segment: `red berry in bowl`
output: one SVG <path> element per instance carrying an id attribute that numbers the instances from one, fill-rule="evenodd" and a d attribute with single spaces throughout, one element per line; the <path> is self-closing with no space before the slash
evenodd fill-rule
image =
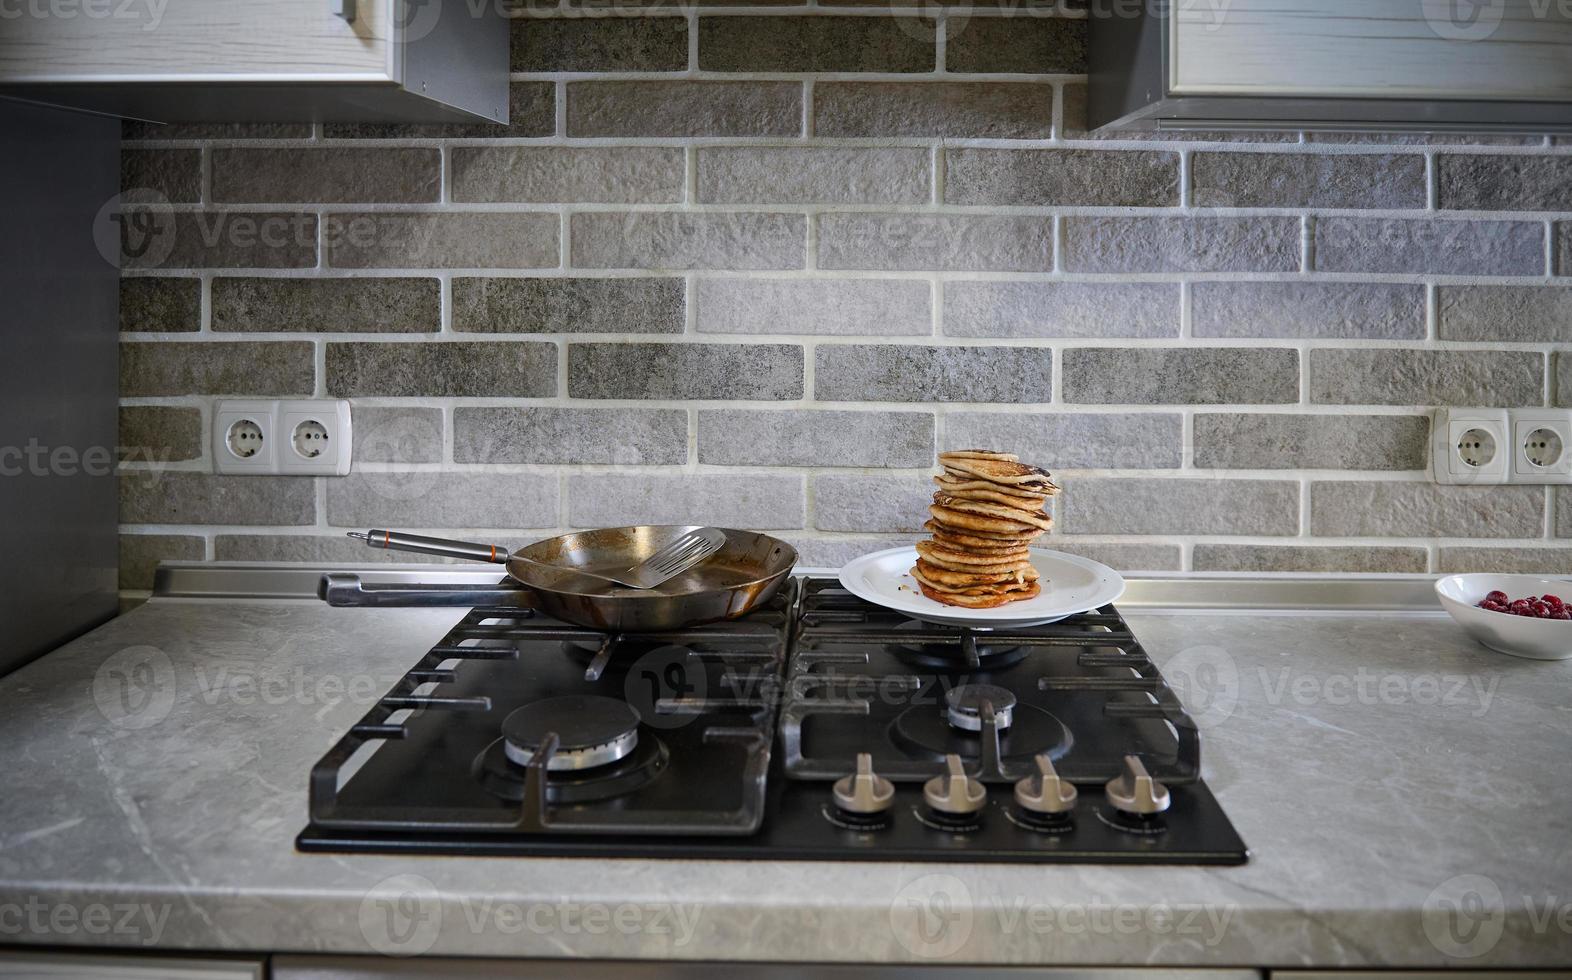
<path id="1" fill-rule="evenodd" d="M 1533 616 L 1533 609 L 1530 603 L 1525 599 L 1520 599 L 1510 603 L 1509 610 L 1512 614 L 1522 616 Z"/>
<path id="2" fill-rule="evenodd" d="M 1507 594 L 1499 590 L 1495 590 L 1488 593 L 1484 601 L 1504 605 L 1509 604 L 1510 600 Z"/>
<path id="3" fill-rule="evenodd" d="M 1544 602 L 1550 606 L 1554 610 L 1559 610 L 1565 608 L 1565 603 L 1560 597 L 1553 595 L 1547 594 L 1540 598 Z"/>
<path id="4" fill-rule="evenodd" d="M 1572 620 L 1572 609 L 1564 608 L 1552 614 L 1549 618 L 1559 620 Z"/>

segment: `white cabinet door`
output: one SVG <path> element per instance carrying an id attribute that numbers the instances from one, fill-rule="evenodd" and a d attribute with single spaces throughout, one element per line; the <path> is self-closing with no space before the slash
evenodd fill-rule
<path id="1" fill-rule="evenodd" d="M 336 15 L 338 4 L 329 0 L 115 0 L 97 3 L 16 5 L 17 16 L 0 20 L 0 81 L 16 83 L 226 80 L 230 81 L 308 80 L 314 77 L 352 78 L 357 76 L 392 77 L 393 0 L 359 0 L 354 22 Z"/>
<path id="2" fill-rule="evenodd" d="M 259 959 L 213 960 L 154 956 L 112 955 L 88 955 L 0 951 L 0 980 L 263 980 L 265 964 Z"/>
<path id="3" fill-rule="evenodd" d="M 1288 97 L 1461 98 L 1484 100 L 1572 101 L 1572 5 L 1543 0 L 1496 0 L 1490 3 L 1447 0 L 1232 0 L 1226 3 L 1175 3 L 1170 26 L 1170 95 L 1250 95 Z"/>

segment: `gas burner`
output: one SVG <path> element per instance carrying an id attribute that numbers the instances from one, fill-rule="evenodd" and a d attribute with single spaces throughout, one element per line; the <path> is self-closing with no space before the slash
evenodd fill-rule
<path id="1" fill-rule="evenodd" d="M 996 637 L 987 631 L 956 629 L 936 626 L 916 621 L 908 621 L 892 628 L 893 633 L 915 633 L 923 635 L 888 645 L 888 649 L 904 662 L 927 669 L 952 670 L 958 668 L 987 671 L 1003 670 L 1025 659 L 1029 652 L 1027 647 L 1008 644 L 1008 638 L 1002 635 Z"/>
<path id="2" fill-rule="evenodd" d="M 559 740 L 557 748 L 548 761 L 547 768 L 551 772 L 584 770 L 610 764 L 628 756 L 639 743 L 639 714 L 625 702 L 604 696 L 576 695 L 544 699 L 527 704 L 509 714 L 502 724 L 503 748 L 508 760 L 520 766 L 527 766 L 548 733 L 555 733 Z"/>
<path id="3" fill-rule="evenodd" d="M 1001 731 L 1010 727 L 1016 698 L 1010 691 L 998 686 L 983 684 L 966 684 L 955 687 L 945 695 L 946 715 L 950 724 L 956 728 L 971 732 L 981 732 L 983 725 L 983 704 L 991 706 L 997 726 Z"/>
<path id="4" fill-rule="evenodd" d="M 911 707 L 900 714 L 891 725 L 890 734 L 892 741 L 913 757 L 940 761 L 953 754 L 968 760 L 979 760 L 984 753 L 978 731 L 958 729 L 952 722 L 948 711 L 935 711 L 931 705 Z M 1016 704 L 1010 713 L 1011 727 L 998 729 L 1001 762 L 1016 764 L 1028 761 L 1039 753 L 1045 752 L 1056 761 L 1069 751 L 1073 743 L 1073 735 L 1057 717 L 1035 706 Z"/>
<path id="5" fill-rule="evenodd" d="M 567 770 L 548 769 L 546 800 L 555 805 L 571 805 L 606 800 L 634 792 L 650 784 L 668 768 L 670 762 L 669 751 L 659 739 L 652 736 L 641 739 L 631 753 L 617 761 L 591 769 Z M 476 756 L 471 767 L 472 774 L 492 794 L 508 802 L 521 803 L 525 797 L 527 770 L 513 762 L 505 739 L 499 738 Z"/>

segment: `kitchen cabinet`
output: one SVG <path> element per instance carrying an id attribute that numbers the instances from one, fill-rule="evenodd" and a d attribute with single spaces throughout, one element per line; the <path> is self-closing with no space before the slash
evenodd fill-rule
<path id="1" fill-rule="evenodd" d="M 0 980 L 264 980 L 265 961 L 255 958 L 233 959 L 196 959 L 147 955 L 82 955 L 66 953 L 41 953 L 0 950 Z"/>
<path id="2" fill-rule="evenodd" d="M 1495 0 L 1491 3 L 1450 3 L 1431 0 L 1232 0 L 1228 3 L 1122 4 L 1094 5 L 1089 19 L 1091 74 L 1088 107 L 1090 125 L 1112 129 L 1286 129 L 1547 132 L 1572 130 L 1572 6 L 1538 0 Z"/>
<path id="3" fill-rule="evenodd" d="M 6 17 L 0 36 L 0 95 L 163 122 L 285 122 L 289 121 L 506 122 L 508 99 L 508 21 L 498 3 L 440 3 L 435 0 L 102 0 L 96 3 L 34 4 Z"/>

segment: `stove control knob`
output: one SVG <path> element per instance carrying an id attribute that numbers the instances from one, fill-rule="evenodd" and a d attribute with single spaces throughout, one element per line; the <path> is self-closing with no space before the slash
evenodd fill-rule
<path id="1" fill-rule="evenodd" d="M 924 785 L 923 793 L 926 804 L 937 813 L 948 816 L 967 816 L 978 812 L 985 806 L 987 791 L 982 782 L 966 773 L 960 756 L 955 754 L 946 755 L 947 773 L 929 780 Z"/>
<path id="2" fill-rule="evenodd" d="M 873 771 L 871 753 L 859 753 L 856 758 L 856 772 L 835 782 L 832 788 L 833 799 L 838 808 L 850 814 L 870 816 L 882 813 L 889 809 L 894 802 L 895 792 L 893 784 Z"/>
<path id="3" fill-rule="evenodd" d="M 1078 795 L 1075 786 L 1057 775 L 1048 753 L 1044 752 L 1034 757 L 1039 773 L 1023 779 L 1015 784 L 1014 795 L 1015 801 L 1025 812 L 1036 814 L 1054 816 L 1068 813 L 1074 809 Z"/>
<path id="4" fill-rule="evenodd" d="M 1151 816 L 1165 811 L 1170 807 L 1171 799 L 1168 789 L 1151 776 L 1139 758 L 1128 754 L 1124 759 L 1124 770 L 1121 776 L 1109 782 L 1106 786 L 1107 799 L 1116 810 L 1136 816 Z"/>

